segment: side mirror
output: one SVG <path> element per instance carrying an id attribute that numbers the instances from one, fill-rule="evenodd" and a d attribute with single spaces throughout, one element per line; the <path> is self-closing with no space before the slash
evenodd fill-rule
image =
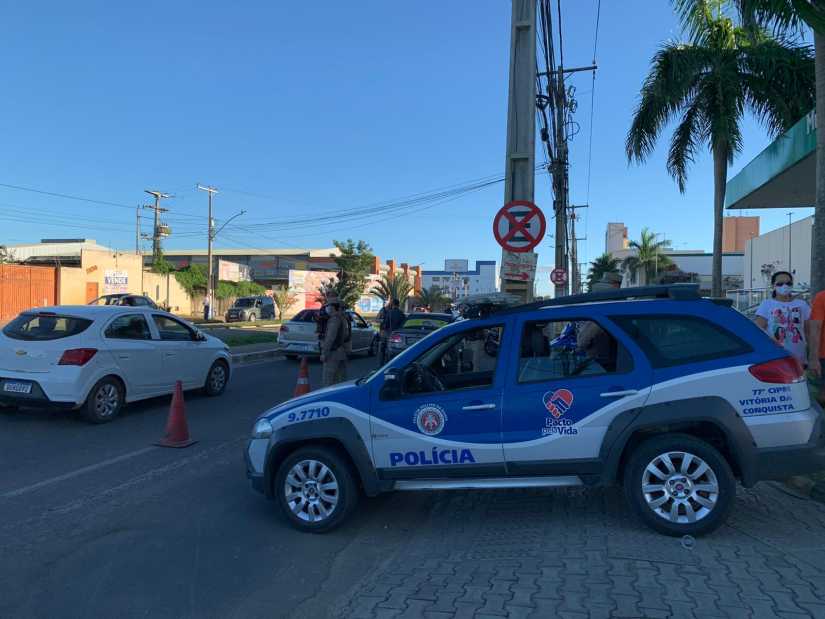
<path id="1" fill-rule="evenodd" d="M 384 383 L 380 392 L 380 400 L 392 400 L 400 398 L 403 392 L 402 383 L 403 371 L 397 368 L 390 368 L 384 372 Z"/>
<path id="2" fill-rule="evenodd" d="M 205 341 L 207 340 L 207 336 L 201 331 L 195 331 L 193 338 L 196 341 Z"/>

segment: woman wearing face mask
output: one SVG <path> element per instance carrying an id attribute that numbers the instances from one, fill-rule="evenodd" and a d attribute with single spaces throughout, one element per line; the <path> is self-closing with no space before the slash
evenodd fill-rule
<path id="1" fill-rule="evenodd" d="M 808 340 L 807 333 L 811 311 L 810 307 L 803 299 L 796 299 L 792 297 L 793 276 L 787 271 L 777 271 L 772 276 L 771 281 L 773 290 L 771 299 L 767 299 L 760 304 L 756 312 L 755 323 L 773 338 L 775 342 L 799 360 L 803 367 L 807 366 L 808 355 L 807 344 Z"/>

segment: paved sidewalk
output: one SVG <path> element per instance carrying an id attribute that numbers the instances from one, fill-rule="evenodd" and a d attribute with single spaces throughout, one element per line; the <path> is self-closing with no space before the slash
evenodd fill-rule
<path id="1" fill-rule="evenodd" d="M 663 537 L 642 526 L 630 514 L 619 489 L 586 489 L 442 493 L 432 493 L 429 520 L 409 532 L 409 540 L 378 568 L 366 574 L 360 584 L 337 607 L 337 616 L 356 618 L 395 617 L 459 618 L 526 617 L 548 618 L 623 617 L 765 617 L 825 617 L 825 505 L 788 496 L 775 487 L 763 484 L 740 493 L 728 524 L 709 537 L 687 540 Z"/>

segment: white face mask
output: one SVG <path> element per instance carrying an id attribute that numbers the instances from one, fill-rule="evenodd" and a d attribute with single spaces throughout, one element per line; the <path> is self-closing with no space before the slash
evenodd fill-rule
<path id="1" fill-rule="evenodd" d="M 775 286 L 775 290 L 778 295 L 789 295 L 792 290 L 792 286 L 789 284 L 778 284 Z"/>

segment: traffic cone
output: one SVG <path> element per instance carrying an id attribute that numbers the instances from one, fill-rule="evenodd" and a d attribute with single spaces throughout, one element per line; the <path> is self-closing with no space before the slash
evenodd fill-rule
<path id="1" fill-rule="evenodd" d="M 162 447 L 185 448 L 197 442 L 190 439 L 185 413 L 184 401 L 181 381 L 179 379 L 176 383 L 175 391 L 170 405 L 170 409 L 165 431 L 165 437 L 155 444 Z"/>
<path id="2" fill-rule="evenodd" d="M 309 380 L 307 357 L 303 355 L 301 362 L 297 381 L 293 396 L 296 397 L 307 394 L 311 391 Z"/>

